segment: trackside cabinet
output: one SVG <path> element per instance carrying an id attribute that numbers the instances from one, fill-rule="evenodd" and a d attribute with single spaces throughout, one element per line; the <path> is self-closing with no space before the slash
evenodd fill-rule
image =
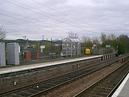
<path id="1" fill-rule="evenodd" d="M 18 43 L 7 43 L 7 64 L 18 65 L 19 63 L 19 50 L 20 48 Z"/>
<path id="2" fill-rule="evenodd" d="M 5 43 L 0 42 L 0 66 L 5 66 L 6 65 L 5 56 Z"/>

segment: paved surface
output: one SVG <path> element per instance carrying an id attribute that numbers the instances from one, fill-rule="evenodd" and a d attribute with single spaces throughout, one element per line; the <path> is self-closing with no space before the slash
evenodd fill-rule
<path id="1" fill-rule="evenodd" d="M 103 55 L 95 55 L 97 56 L 83 57 L 78 58 L 63 60 L 51 62 L 41 63 L 38 64 L 24 65 L 17 66 L 4 68 L 0 68 L 0 74 L 4 74 L 8 73 L 21 71 L 26 70 L 39 68 L 51 66 L 63 64 L 73 62 L 86 60 L 100 57 Z"/>
<path id="2" fill-rule="evenodd" d="M 121 84 L 112 96 L 113 97 L 129 97 L 129 74 L 128 74 Z"/>

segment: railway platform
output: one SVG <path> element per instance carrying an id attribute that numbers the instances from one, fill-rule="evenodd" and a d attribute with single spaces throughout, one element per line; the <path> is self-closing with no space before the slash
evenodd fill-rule
<path id="1" fill-rule="evenodd" d="M 83 57 L 70 59 L 64 60 L 62 60 L 50 62 L 36 64 L 24 65 L 15 66 L 11 67 L 0 68 L 0 94 L 6 92 L 17 89 L 23 87 L 29 86 L 30 85 L 41 82 L 64 75 L 67 73 L 73 72 L 80 69 L 86 68 L 88 66 L 101 61 L 101 57 L 104 55 L 97 55 L 95 56 Z"/>
<path id="2" fill-rule="evenodd" d="M 116 90 L 112 96 L 113 97 L 129 97 L 129 73 L 128 73 L 124 80 L 122 82 Z"/>
<path id="3" fill-rule="evenodd" d="M 94 55 L 96 56 L 83 57 L 71 59 L 57 61 L 51 62 L 42 63 L 36 64 L 27 65 L 23 65 L 17 66 L 19 65 L 16 66 L 4 68 L 0 68 L 0 74 L 4 74 L 9 73 L 22 71 L 35 69 L 40 68 L 54 66 L 63 64 L 76 62 L 86 60 L 97 58 L 102 57 L 102 55 Z"/>

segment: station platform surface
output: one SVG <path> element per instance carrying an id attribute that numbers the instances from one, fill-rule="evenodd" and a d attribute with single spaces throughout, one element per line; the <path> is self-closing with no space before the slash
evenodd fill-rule
<path id="1" fill-rule="evenodd" d="M 129 97 L 129 74 L 128 74 L 120 85 L 116 90 L 112 96 L 113 97 Z"/>
<path id="2" fill-rule="evenodd" d="M 26 70 L 34 69 L 39 68 L 51 66 L 63 64 L 73 62 L 81 61 L 95 58 L 99 58 L 103 56 L 101 55 L 94 55 L 96 56 L 83 57 L 71 59 L 57 61 L 49 62 L 35 64 L 27 65 L 19 65 L 11 67 L 4 68 L 0 68 L 0 74 L 4 74 L 8 73 L 21 71 Z"/>

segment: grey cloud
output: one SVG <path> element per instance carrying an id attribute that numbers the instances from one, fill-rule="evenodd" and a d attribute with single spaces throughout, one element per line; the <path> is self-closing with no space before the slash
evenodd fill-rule
<path id="1" fill-rule="evenodd" d="M 71 32 L 75 32 L 79 34 L 79 36 L 86 35 L 93 36 L 93 37 L 101 33 L 102 32 L 111 33 L 115 32 L 115 34 L 119 32 L 127 34 L 129 30 L 128 25 L 129 27 L 129 18 L 128 20 L 129 14 L 129 1 L 127 0 L 0 0 L 1 5 L 0 8 L 0 25 L 4 26 L 5 29 L 8 33 L 7 38 L 12 38 L 21 37 L 26 34 L 29 38 L 36 39 L 41 39 L 42 34 L 43 35 L 50 39 L 52 37 L 58 38 L 62 38 L 66 36 L 68 32 L 73 31 Z"/>

